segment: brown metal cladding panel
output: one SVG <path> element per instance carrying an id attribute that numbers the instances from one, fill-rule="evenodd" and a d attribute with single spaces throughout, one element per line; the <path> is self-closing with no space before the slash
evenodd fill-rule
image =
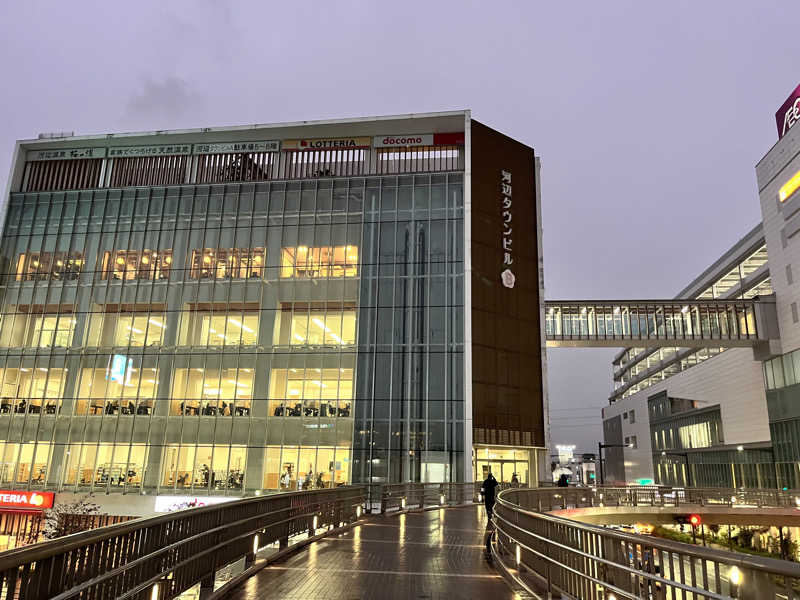
<path id="1" fill-rule="evenodd" d="M 471 129 L 472 161 L 471 201 L 472 205 L 472 333 L 473 421 L 475 441 L 484 440 L 488 443 L 520 443 L 526 440 L 537 447 L 544 444 L 542 363 L 540 334 L 538 252 L 535 188 L 535 161 L 534 150 L 473 120 Z M 501 185 L 503 169 L 512 173 L 512 265 L 505 266 L 502 244 L 504 225 Z M 507 267 L 515 274 L 514 288 L 504 287 L 500 275 Z"/>

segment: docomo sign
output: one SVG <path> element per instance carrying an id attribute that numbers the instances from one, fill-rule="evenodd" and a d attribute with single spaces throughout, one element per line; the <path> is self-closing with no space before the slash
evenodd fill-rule
<path id="1" fill-rule="evenodd" d="M 40 510 L 52 508 L 54 500 L 54 492 L 34 492 L 8 491 L 0 490 L 0 508 L 22 508 Z"/>
<path id="2" fill-rule="evenodd" d="M 776 113 L 776 123 L 779 135 L 779 139 L 783 137 L 795 124 L 800 118 L 800 85 L 798 85 L 790 96 Z"/>
<path id="3" fill-rule="evenodd" d="M 422 146 L 441 145 L 464 145 L 464 136 L 463 132 L 457 132 L 455 133 L 421 134 L 404 134 L 377 136 L 373 137 L 373 147 L 377 148 L 392 147 Z"/>

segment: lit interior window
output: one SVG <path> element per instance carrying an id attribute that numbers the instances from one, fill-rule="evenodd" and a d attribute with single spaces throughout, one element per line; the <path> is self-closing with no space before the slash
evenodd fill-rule
<path id="1" fill-rule="evenodd" d="M 287 278 L 295 277 L 302 278 L 326 278 L 355 277 L 358 273 L 358 247 L 351 245 L 345 246 L 335 246 L 315 247 L 299 246 L 295 248 L 283 248 L 281 260 L 281 278 Z"/>
<path id="2" fill-rule="evenodd" d="M 191 268 L 191 277 L 197 279 L 222 279 L 245 278 L 262 278 L 265 262 L 265 250 L 262 246 L 256 248 L 208 248 L 192 251 Z"/>
<path id="3" fill-rule="evenodd" d="M 102 271 L 102 279 L 110 278 L 114 280 L 161 280 L 168 279 L 172 263 L 172 249 L 158 250 L 144 249 L 146 250 L 120 250 L 113 253 L 109 252 L 104 252 Z"/>
<path id="4" fill-rule="evenodd" d="M 170 414 L 189 416 L 249 416 L 253 394 L 253 369 L 226 368 L 222 369 L 206 368 L 176 369 L 173 381 L 172 401 L 170 407 Z"/>
<path id="5" fill-rule="evenodd" d="M 271 416 L 308 417 L 351 417 L 351 402 L 353 395 L 353 368 L 291 368 L 289 369 L 272 369 L 270 377 L 270 403 L 269 408 Z"/>
<path id="6" fill-rule="evenodd" d="M 282 303 L 275 326 L 274 345 L 342 346 L 356 344 L 356 311 L 354 303 Z"/>
<path id="7" fill-rule="evenodd" d="M 84 257 L 82 252 L 32 252 L 18 255 L 15 277 L 16 281 L 59 280 L 76 280 L 84 265 Z"/>
<path id="8" fill-rule="evenodd" d="M 797 171 L 779 190 L 779 198 L 780 202 L 784 202 L 792 196 L 800 187 L 800 171 Z"/>

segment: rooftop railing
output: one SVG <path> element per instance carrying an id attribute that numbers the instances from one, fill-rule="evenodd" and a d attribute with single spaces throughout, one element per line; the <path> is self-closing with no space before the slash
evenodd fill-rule
<path id="1" fill-rule="evenodd" d="M 545 513 L 552 510 L 599 506 L 634 505 L 668 506 L 691 505 L 749 505 L 782 508 L 797 506 L 797 493 L 768 490 L 685 489 L 659 488 L 607 488 L 554 488 L 510 489 L 499 493 L 494 519 L 496 530 L 495 554 L 508 573 L 531 592 L 545 592 L 551 595 L 589 600 L 655 599 L 725 599 L 729 598 L 791 600 L 800 597 L 800 564 L 785 561 L 697 546 L 590 525 Z"/>

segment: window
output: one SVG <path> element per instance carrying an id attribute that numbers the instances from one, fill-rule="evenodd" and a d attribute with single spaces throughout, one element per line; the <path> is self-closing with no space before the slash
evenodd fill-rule
<path id="1" fill-rule="evenodd" d="M 92 347 L 147 347 L 158 346 L 162 344 L 166 326 L 165 305 L 161 304 L 135 305 L 125 305 L 108 304 L 97 306 L 90 316 L 87 334 L 87 346 Z"/>
<path id="2" fill-rule="evenodd" d="M 209 303 L 188 304 L 181 316 L 180 337 L 179 344 L 185 346 L 253 346 L 258 344 L 260 305 L 256 303 L 219 303 L 215 304 Z"/>
<path id="3" fill-rule="evenodd" d="M 103 368 L 83 368 L 78 386 L 78 395 L 75 406 L 75 414 L 104 415 L 147 415 L 151 414 L 158 387 L 158 370 L 154 368 L 135 368 L 133 359 L 122 355 L 109 356 L 107 367 Z"/>
<path id="4" fill-rule="evenodd" d="M 265 250 L 262 246 L 258 248 L 236 248 L 220 249 L 208 248 L 192 251 L 190 277 L 196 279 L 254 278 L 262 278 L 265 259 Z"/>
<path id="5" fill-rule="evenodd" d="M 245 446 L 209 445 L 202 446 L 186 445 L 169 445 L 166 449 L 162 480 L 162 485 L 177 488 L 200 488 L 210 490 L 239 490 L 243 489 L 246 457 L 246 450 Z"/>
<path id="6" fill-rule="evenodd" d="M 630 424 L 634 424 L 635 422 L 635 410 L 633 409 L 629 411 L 629 420 Z"/>
<path id="7" fill-rule="evenodd" d="M 17 259 L 15 281 L 60 280 L 76 280 L 84 264 L 84 256 L 82 252 L 33 252 L 20 254 Z"/>
<path id="8" fill-rule="evenodd" d="M 348 483 L 350 472 L 350 447 L 340 447 L 268 446 L 266 451 L 263 488 L 274 490 L 290 490 L 315 488 L 317 489 L 334 487 Z"/>
<path id="9" fill-rule="evenodd" d="M 7 484 L 28 484 L 26 483 L 44 485 L 47 474 L 47 467 L 50 461 L 51 444 L 47 442 L 35 442 L 31 441 L 23 443 L 0 443 L 2 447 L 2 454 L 0 454 L 0 482 Z"/>
<path id="10" fill-rule="evenodd" d="M 0 394 L 0 413 L 33 414 L 56 414 L 59 403 L 63 393 L 67 369 L 58 368 L 30 367 L 0 369 L 0 379 L 2 383 Z"/>
<path id="11" fill-rule="evenodd" d="M 790 306 L 791 306 L 791 310 L 793 323 L 798 323 L 799 318 L 798 313 L 798 307 L 796 302 L 792 302 Z"/>
<path id="12" fill-rule="evenodd" d="M 125 280 L 161 280 L 168 279 L 172 262 L 172 250 L 146 250 L 136 250 L 130 251 L 120 250 L 113 253 L 105 252 L 103 258 L 101 272 L 102 279 Z"/>
<path id="13" fill-rule="evenodd" d="M 632 449 L 634 449 L 638 448 L 637 437 L 638 436 L 634 435 L 629 437 L 629 444 Z"/>
<path id="14" fill-rule="evenodd" d="M 76 323 L 72 305 L 54 305 L 7 305 L 2 316 L 2 330 L 0 334 L 0 347 L 69 347 L 72 343 L 72 339 Z"/>
<path id="15" fill-rule="evenodd" d="M 323 345 L 338 346 L 356 344 L 356 311 L 354 303 L 326 303 L 282 303 L 275 324 L 274 345 Z"/>
<path id="16" fill-rule="evenodd" d="M 313 278 L 328 277 L 336 278 L 343 277 L 356 277 L 358 270 L 358 250 L 356 246 L 350 245 L 346 246 L 326 247 L 315 247 L 299 246 L 295 248 L 283 248 L 281 262 L 281 277 Z"/>
<path id="17" fill-rule="evenodd" d="M 73 444 L 68 447 L 64 484 L 75 485 L 86 485 L 119 487 L 130 485 L 136 486 L 141 484 L 145 467 L 147 463 L 147 446 L 142 444 L 129 445 L 125 444 Z"/>
<path id="18" fill-rule="evenodd" d="M 213 369 L 209 368 L 183 368 L 175 370 L 170 407 L 170 415 L 205 416 L 246 416 L 250 414 L 251 401 L 253 392 L 253 369 L 247 368 L 238 369 L 234 368 Z"/>
<path id="19" fill-rule="evenodd" d="M 291 368 L 289 369 L 272 369 L 270 377 L 270 394 L 269 415 L 277 417 L 281 416 L 300 417 L 350 417 L 353 392 L 353 368 Z"/>
<path id="20" fill-rule="evenodd" d="M 624 412 L 623 415 L 623 420 L 627 420 L 628 418 L 628 412 Z"/>

